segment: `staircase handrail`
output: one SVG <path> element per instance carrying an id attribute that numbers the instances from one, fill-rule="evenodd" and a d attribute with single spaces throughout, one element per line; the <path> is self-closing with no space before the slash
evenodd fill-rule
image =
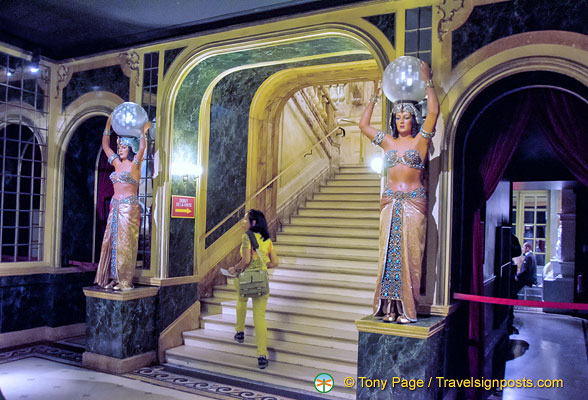
<path id="1" fill-rule="evenodd" d="M 338 125 L 320 140 L 313 145 L 299 157 L 295 160 L 292 163 L 260 189 L 249 198 L 242 203 L 226 217 L 205 234 L 205 239 L 207 238 L 215 231 L 235 214 L 243 207 L 248 203 L 255 198 L 271 185 L 300 160 L 307 156 L 312 154 L 313 149 L 339 130 L 342 131 L 342 135 L 346 134 L 344 128 Z"/>

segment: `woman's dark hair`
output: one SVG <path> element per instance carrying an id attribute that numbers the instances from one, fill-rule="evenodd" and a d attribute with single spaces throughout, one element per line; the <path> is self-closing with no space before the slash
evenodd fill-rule
<path id="1" fill-rule="evenodd" d="M 127 158 L 129 161 L 133 161 L 136 154 L 132 149 L 132 147 L 130 146 L 128 146 L 128 154 Z"/>
<path id="2" fill-rule="evenodd" d="M 393 113 L 391 119 L 390 123 L 390 127 L 392 131 L 392 135 L 394 139 L 398 139 L 399 135 L 396 124 L 396 113 Z M 411 128 L 411 134 L 412 138 L 416 137 L 420 129 L 420 127 L 416 120 L 415 116 L 411 114 L 411 121 L 412 119 Z"/>
<path id="3" fill-rule="evenodd" d="M 133 161 L 136 154 L 132 149 L 132 146 L 128 145 L 124 145 L 128 147 L 128 153 L 127 158 L 129 161 Z M 118 147 L 117 149 L 117 155 L 118 153 Z"/>
<path id="4" fill-rule="evenodd" d="M 250 231 L 258 233 L 263 237 L 264 241 L 270 238 L 266 219 L 264 215 L 261 211 L 254 209 L 250 209 L 247 213 L 249 219 L 250 225 Z M 252 223 L 255 222 L 255 224 Z"/>

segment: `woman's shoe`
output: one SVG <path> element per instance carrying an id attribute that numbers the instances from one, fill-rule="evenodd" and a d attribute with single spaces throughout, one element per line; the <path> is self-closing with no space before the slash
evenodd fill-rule
<path id="1" fill-rule="evenodd" d="M 239 343 L 243 343 L 244 341 L 244 332 L 237 332 L 234 336 L 234 340 L 238 342 Z"/>
<path id="2" fill-rule="evenodd" d="M 104 285 L 104 289 L 107 289 L 112 290 L 117 283 L 113 280 L 111 281 L 105 286 Z"/>
<path id="3" fill-rule="evenodd" d="M 383 313 L 384 311 L 384 316 L 382 317 L 382 321 L 388 323 L 393 322 L 396 320 L 396 316 L 393 304 L 394 303 L 390 300 L 384 300 L 384 305 L 383 303 L 384 308 Z"/>
<path id="4" fill-rule="evenodd" d="M 269 362 L 266 356 L 262 356 L 258 357 L 258 366 L 260 369 L 264 369 L 268 366 Z"/>
<path id="5" fill-rule="evenodd" d="M 121 288 L 120 284 L 118 284 L 113 287 L 113 290 L 118 291 L 126 291 L 131 290 L 135 287 L 132 285 L 128 287 Z"/>
<path id="6" fill-rule="evenodd" d="M 382 321 L 385 322 L 390 323 L 395 321 L 396 320 L 396 316 L 393 314 L 387 314 L 382 317 Z"/>
<path id="7" fill-rule="evenodd" d="M 397 323 L 404 324 L 408 324 L 416 321 L 412 321 L 408 319 L 405 315 L 402 315 L 397 318 Z"/>

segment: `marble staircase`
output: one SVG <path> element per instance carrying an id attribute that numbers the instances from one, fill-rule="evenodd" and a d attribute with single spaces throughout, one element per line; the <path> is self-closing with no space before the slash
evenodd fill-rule
<path id="1" fill-rule="evenodd" d="M 239 344 L 233 340 L 236 311 L 236 293 L 231 279 L 227 285 L 214 287 L 214 297 L 202 299 L 202 329 L 184 332 L 184 345 L 168 350 L 165 355 L 169 364 L 230 376 L 267 385 L 273 385 L 325 398 L 340 398 L 355 399 L 355 388 L 344 388 L 343 379 L 348 376 L 356 377 L 358 335 L 354 321 L 371 313 L 373 293 L 377 272 L 380 179 L 366 167 L 342 166 L 338 174 L 307 202 L 277 236 L 276 247 L 280 260 L 279 268 L 271 270 L 270 293 L 266 314 L 268 334 L 269 367 L 263 370 L 258 369 L 252 315 L 251 300 L 248 305 L 244 344 Z M 335 388 L 327 394 L 319 394 L 313 387 L 314 378 L 323 371 L 334 377 Z"/>

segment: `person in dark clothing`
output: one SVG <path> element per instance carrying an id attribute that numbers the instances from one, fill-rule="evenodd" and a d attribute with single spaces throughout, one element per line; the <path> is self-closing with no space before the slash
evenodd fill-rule
<path id="1" fill-rule="evenodd" d="M 537 271 L 537 266 L 535 257 L 532 251 L 532 242 L 525 242 L 523 245 L 524 260 L 522 265 L 521 270 L 515 277 L 514 288 L 514 292 L 517 293 L 525 286 L 531 286 L 537 283 L 536 273 Z"/>

